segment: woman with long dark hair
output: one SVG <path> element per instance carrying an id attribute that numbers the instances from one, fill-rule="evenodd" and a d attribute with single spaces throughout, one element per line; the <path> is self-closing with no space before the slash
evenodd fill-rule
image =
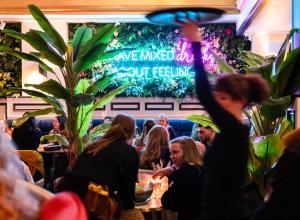
<path id="1" fill-rule="evenodd" d="M 53 120 L 53 129 L 48 133 L 51 134 L 61 134 L 62 131 L 65 130 L 65 124 L 66 120 L 65 117 L 60 115 L 61 116 L 55 116 Z"/>
<path id="2" fill-rule="evenodd" d="M 196 92 L 199 99 L 213 120 L 219 128 L 220 132 L 218 137 L 207 151 L 204 158 L 203 187 L 203 208 L 204 214 L 203 219 L 223 220 L 226 219 L 245 219 L 249 213 L 247 212 L 245 202 L 243 199 L 243 185 L 245 181 L 247 172 L 249 137 L 248 127 L 242 123 L 242 113 L 244 108 L 252 103 L 260 103 L 269 97 L 269 89 L 265 80 L 257 75 L 225 74 L 218 77 L 214 86 L 210 86 L 203 64 L 201 57 L 201 37 L 198 31 L 198 25 L 193 23 L 183 25 L 183 31 L 186 37 L 192 44 L 194 60 Z"/>

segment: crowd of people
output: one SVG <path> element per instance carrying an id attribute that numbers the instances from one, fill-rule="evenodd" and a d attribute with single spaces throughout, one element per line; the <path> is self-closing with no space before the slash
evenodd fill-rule
<path id="1" fill-rule="evenodd" d="M 215 83 L 212 87 L 208 80 L 201 57 L 201 38 L 196 24 L 183 24 L 183 32 L 192 45 L 194 57 L 196 92 L 199 99 L 220 131 L 217 133 L 213 128 L 199 124 L 195 125 L 197 132 L 194 138 L 185 136 L 177 137 L 173 128 L 169 125 L 167 116 L 163 114 L 158 115 L 157 120 L 151 118 L 144 121 L 142 133 L 136 138 L 136 124 L 134 118 L 124 114 L 120 114 L 113 117 L 107 117 L 105 123 L 112 124 L 103 136 L 86 145 L 84 150 L 77 160 L 72 170 L 64 173 L 65 179 L 62 189 L 72 192 L 79 196 L 81 202 L 72 194 L 72 201 L 80 202 L 79 208 L 84 202 L 90 219 L 101 219 L 101 213 L 95 212 L 95 208 L 103 205 L 101 199 L 90 200 L 94 192 L 99 191 L 113 200 L 118 208 L 107 207 L 106 211 L 114 212 L 106 215 L 116 219 L 121 219 L 136 212 L 135 205 L 135 188 L 139 169 L 146 169 L 155 171 L 153 178 L 160 178 L 167 176 L 169 180 L 169 187 L 161 198 L 162 206 L 177 213 L 178 220 L 240 220 L 299 219 L 298 209 L 300 203 L 298 183 L 300 179 L 298 169 L 300 162 L 299 129 L 284 138 L 287 148 L 274 168 L 274 174 L 265 199 L 255 212 L 251 211 L 244 196 L 244 185 L 247 173 L 247 168 L 249 144 L 249 128 L 243 123 L 242 116 L 243 109 L 253 103 L 260 103 L 269 97 L 269 89 L 266 82 L 258 75 L 223 74 L 217 78 Z M 24 196 L 19 200 L 13 196 L 13 200 L 9 200 L 9 193 L 14 193 L 14 184 L 9 184 L 8 170 L 12 163 L 20 178 L 26 179 L 26 165 L 19 160 L 14 151 L 9 156 L 1 143 L 0 148 L 0 216 L 8 216 L 13 215 L 12 209 L 16 209 L 26 219 L 37 219 L 37 213 L 38 205 L 33 204 L 29 205 Z M 24 124 L 14 129 L 12 133 L 12 139 L 16 144 L 18 149 L 35 150 L 39 144 L 39 139 L 41 135 L 35 125 L 34 118 L 29 118 Z M 57 134 L 68 135 L 65 128 L 65 119 L 61 116 L 56 116 L 53 121 L 53 129 L 49 134 Z M 86 213 L 81 211 L 81 220 L 86 218 Z M 25 213 L 20 209 L 25 207 L 30 206 Z M 16 200 L 16 207 L 12 206 Z M 30 140 L 23 137 L 32 137 Z"/>

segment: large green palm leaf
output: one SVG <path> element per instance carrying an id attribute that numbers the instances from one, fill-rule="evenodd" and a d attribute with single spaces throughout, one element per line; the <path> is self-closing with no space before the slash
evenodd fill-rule
<path id="1" fill-rule="evenodd" d="M 47 103 L 51 105 L 55 108 L 59 110 L 61 115 L 65 115 L 62 104 L 61 105 L 60 101 L 53 97 L 45 94 L 41 92 L 35 90 L 25 89 L 12 87 L 7 89 L 7 92 L 21 92 L 21 91 L 26 93 L 31 96 L 40 98 Z"/>
<path id="2" fill-rule="evenodd" d="M 49 35 L 56 46 L 57 50 L 59 51 L 61 55 L 64 55 L 67 49 L 67 47 L 62 37 L 61 36 L 57 31 L 51 24 L 48 19 L 47 19 L 43 13 L 37 6 L 33 5 L 29 5 L 28 8 L 32 15 L 39 24 L 42 29 Z"/>
<path id="3" fill-rule="evenodd" d="M 91 28 L 82 27 L 78 28 L 74 35 L 74 39 L 67 46 L 63 39 L 55 29 L 39 8 L 34 5 L 29 5 L 28 7 L 32 15 L 39 24 L 43 31 L 34 30 L 30 30 L 25 34 L 10 30 L 4 30 L 6 34 L 18 39 L 26 41 L 36 50 L 35 52 L 25 53 L 11 49 L 6 47 L 0 46 L 0 52 L 5 52 L 14 56 L 30 61 L 37 62 L 44 70 L 54 73 L 58 81 L 50 79 L 39 84 L 25 84 L 25 86 L 30 86 L 38 90 L 10 88 L 16 91 L 22 91 L 34 97 L 38 97 L 54 107 L 48 108 L 29 113 L 17 121 L 19 125 L 28 117 L 52 113 L 66 116 L 66 124 L 69 135 L 68 139 L 71 147 L 71 152 L 74 157 L 70 157 L 72 163 L 78 154 L 82 152 L 82 138 L 86 133 L 93 111 L 101 106 L 105 105 L 117 95 L 126 90 L 132 83 L 126 84 L 112 91 L 98 100 L 94 105 L 93 102 L 97 92 L 107 87 L 111 81 L 114 75 L 108 75 L 94 82 L 81 79 L 79 73 L 89 68 L 96 62 L 100 60 L 109 59 L 119 54 L 121 50 L 106 50 L 116 30 L 120 29 L 113 24 L 105 25 L 93 34 Z M 44 58 L 58 66 L 64 81 L 63 83 L 50 66 L 44 63 Z M 65 112 L 61 101 L 65 102 L 66 111 Z"/>
<path id="4" fill-rule="evenodd" d="M 13 30 L 6 29 L 2 31 L 8 35 L 17 39 L 25 40 L 27 42 L 35 49 L 40 52 L 41 56 L 54 64 L 60 66 L 58 67 L 63 67 L 65 63 L 64 59 L 53 49 L 49 46 L 47 42 L 36 32 L 31 30 L 25 34 L 21 33 L 18 32 Z"/>
<path id="5" fill-rule="evenodd" d="M 207 126 L 211 127 L 214 131 L 219 132 L 221 131 L 219 129 L 210 117 L 204 114 L 201 115 L 191 115 L 187 117 L 187 119 L 195 123 L 201 124 L 202 126 L 207 127 Z"/>
<path id="6" fill-rule="evenodd" d="M 50 113 L 58 114 L 62 113 L 57 108 L 49 107 L 51 108 L 47 108 L 38 110 L 32 112 L 28 112 L 26 113 L 20 118 L 13 120 L 13 126 L 19 126 L 28 120 L 29 117 L 33 117 L 37 116 L 46 115 Z"/>
<path id="7" fill-rule="evenodd" d="M 76 60 L 80 49 L 84 45 L 92 38 L 93 32 L 92 34 L 92 29 L 84 26 L 78 28 L 75 33 L 72 41 L 73 53 L 73 59 Z"/>
<path id="8" fill-rule="evenodd" d="M 79 48 L 78 57 L 82 56 L 83 55 L 93 49 L 96 45 L 103 44 L 107 44 L 109 43 L 114 32 L 118 30 L 118 28 L 113 25 L 115 24 L 108 24 L 97 30 L 97 31 L 93 36 L 93 37 L 89 39 L 86 43 Z"/>
<path id="9" fill-rule="evenodd" d="M 53 69 L 46 64 L 41 60 L 35 56 L 31 54 L 30 54 L 15 50 L 5 46 L 0 46 L 0 52 L 4 52 L 16 57 L 29 61 L 38 62 L 42 69 L 43 69 L 49 72 L 54 72 Z"/>
<path id="10" fill-rule="evenodd" d="M 282 96 L 294 94 L 296 90 L 300 88 L 300 47 L 294 50 L 290 51 L 287 55 L 285 60 L 284 61 L 278 69 L 275 76 L 272 77 L 274 82 L 274 97 L 278 97 L 277 98 Z"/>
<path id="11" fill-rule="evenodd" d="M 51 79 L 38 84 L 25 84 L 25 86 L 30 86 L 47 93 L 52 95 L 56 98 L 59 99 L 70 100 L 70 92 L 59 83 L 56 81 Z"/>

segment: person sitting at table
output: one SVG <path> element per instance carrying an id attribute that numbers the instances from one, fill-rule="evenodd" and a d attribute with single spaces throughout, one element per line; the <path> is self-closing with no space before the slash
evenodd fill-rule
<path id="1" fill-rule="evenodd" d="M 146 141 L 146 137 L 152 127 L 156 125 L 156 121 L 154 119 L 150 118 L 148 119 L 146 119 L 143 124 L 143 130 L 141 135 L 134 141 L 134 145 L 136 149 L 137 153 L 141 153 L 139 152 L 145 147 Z"/>
<path id="2" fill-rule="evenodd" d="M 14 147 L 12 142 L 8 138 L 6 133 L 4 133 L 3 129 L 0 125 L 0 219 L 10 220 L 14 220 L 18 219 L 23 220 L 37 219 L 39 211 L 37 201 L 31 196 L 29 194 L 25 188 L 17 186 L 18 179 L 28 181 L 28 174 L 25 173 L 25 164 L 20 160 Z"/>
<path id="3" fill-rule="evenodd" d="M 49 177 L 50 179 L 46 181 L 45 182 L 49 181 L 48 186 L 47 184 L 46 188 L 51 191 L 55 191 L 57 190 L 53 188 L 52 181 L 53 181 L 58 178 L 64 176 L 67 170 L 69 161 L 68 156 L 66 151 L 65 153 L 51 154 L 45 153 L 47 154 L 43 154 L 43 158 L 45 170 L 46 174 L 45 179 Z M 53 128 L 49 133 L 49 135 L 54 134 L 59 134 L 65 136 L 67 139 L 68 135 L 68 132 L 65 126 L 65 124 L 66 120 L 64 116 L 60 115 L 59 116 L 55 116 L 53 120 Z M 63 146 L 61 146 L 65 149 L 67 149 L 67 147 Z M 53 143 L 57 145 L 59 144 L 57 143 Z"/>
<path id="4" fill-rule="evenodd" d="M 164 114 L 160 114 L 158 117 L 158 124 L 163 126 L 166 127 L 169 133 L 169 137 L 171 141 L 173 139 L 176 138 L 176 134 L 174 129 L 173 127 L 169 125 L 168 117 Z"/>
<path id="5" fill-rule="evenodd" d="M 87 220 L 86 212 L 83 205 L 80 200 L 76 195 L 69 192 L 57 195 L 50 198 L 50 194 L 48 195 L 47 191 L 31 183 L 27 183 L 23 181 L 33 182 L 30 173 L 26 173 L 26 166 L 20 159 L 11 140 L 6 133 L 4 133 L 3 125 L 0 121 L 0 219 L 11 220 L 65 220 L 67 215 L 68 220 Z"/>
<path id="6" fill-rule="evenodd" d="M 151 128 L 147 136 L 146 141 L 146 145 L 144 149 L 140 152 L 139 159 L 139 167 L 142 169 L 147 169 L 154 170 L 166 167 L 170 160 L 169 141 L 169 135 L 167 130 L 164 126 L 158 125 L 156 125 L 152 128 Z"/>
<path id="7" fill-rule="evenodd" d="M 70 190 L 78 194 L 84 202 L 88 191 L 89 183 L 93 182 L 102 186 L 108 186 L 110 191 L 115 192 L 116 191 L 122 202 L 124 212 L 134 209 L 135 193 L 135 184 L 137 180 L 138 168 L 138 159 L 136 151 L 132 146 L 133 137 L 135 133 L 135 121 L 131 116 L 120 114 L 113 118 L 111 126 L 102 138 L 88 145 L 87 146 L 82 154 L 78 158 L 72 171 L 67 175 L 65 189 Z M 96 203 L 94 207 L 98 207 Z"/>
<path id="8" fill-rule="evenodd" d="M 179 137 L 171 141 L 171 158 L 173 162 L 173 166 L 165 169 L 160 170 L 154 174 L 154 178 L 159 178 L 164 176 L 166 169 L 171 171 L 169 174 L 169 188 L 163 195 L 161 199 L 162 205 L 165 208 L 177 212 L 178 216 L 178 220 L 195 220 L 199 218 L 200 214 L 199 205 L 201 202 L 201 195 L 202 173 L 202 160 L 198 152 L 195 142 L 192 138 L 183 136 L 184 137 Z"/>
<path id="9" fill-rule="evenodd" d="M 61 116 L 55 116 L 53 120 L 53 129 L 48 133 L 51 134 L 60 134 L 67 137 L 68 135 L 68 133 L 65 126 L 66 121 L 65 117 L 60 115 Z"/>
<path id="10" fill-rule="evenodd" d="M 103 123 L 111 123 L 112 121 L 112 116 L 106 116 L 105 118 L 104 116 Z"/>
<path id="11" fill-rule="evenodd" d="M 20 159 L 18 154 L 16 150 L 15 151 L 15 146 L 14 144 L 8 135 L 3 129 L 3 125 L 0 121 L 0 163 L 5 163 L 9 164 L 8 169 L 9 167 L 10 171 L 19 176 L 18 177 L 18 178 L 29 182 L 34 183 L 33 177 L 32 176 L 27 165 L 21 160 Z"/>
<path id="12" fill-rule="evenodd" d="M 200 124 L 198 124 L 198 135 L 200 139 L 200 142 L 204 145 L 205 149 L 205 151 L 208 150 L 213 143 L 218 137 L 218 133 L 212 128 L 209 126 L 205 126 L 205 127 Z"/>
<path id="13" fill-rule="evenodd" d="M 16 144 L 18 150 L 36 150 L 38 147 L 40 143 L 41 131 L 37 128 L 36 124 L 35 117 L 29 117 L 24 123 L 17 127 L 13 129 L 12 135 L 12 139 Z"/>

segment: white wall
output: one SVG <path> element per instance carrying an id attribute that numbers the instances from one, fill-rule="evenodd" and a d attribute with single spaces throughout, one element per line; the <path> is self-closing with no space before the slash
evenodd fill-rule
<path id="1" fill-rule="evenodd" d="M 252 41 L 252 51 L 265 56 L 266 55 L 277 54 L 280 47 L 287 34 L 292 27 L 291 20 L 291 0 L 266 0 L 266 2 L 261 9 L 249 27 L 246 31 L 245 34 L 249 36 Z"/>
<path id="2" fill-rule="evenodd" d="M 202 105 L 200 105 L 198 100 L 194 99 L 187 99 L 179 101 L 171 98 L 161 99 L 163 98 L 114 98 L 109 104 L 105 106 L 105 109 L 96 109 L 93 114 L 93 118 L 103 118 L 106 116 L 113 116 L 122 113 L 133 115 L 137 119 L 142 119 L 151 117 L 156 118 L 159 114 L 163 113 L 167 115 L 170 119 L 186 119 L 188 115 L 197 114 L 201 114 L 205 113 Z M 44 102 L 39 99 L 34 99 L 30 97 L 21 97 L 19 98 L 7 98 L 7 100 L 4 100 L 2 104 L 4 105 L 3 109 L 0 108 L 0 117 L 5 117 L 5 113 L 7 113 L 7 118 L 12 119 L 20 117 L 26 112 L 46 108 L 51 106 Z M 54 115 L 48 115 L 42 116 L 39 118 L 53 118 Z M 0 106 L 1 108 L 1 99 L 0 101 Z"/>
<path id="3" fill-rule="evenodd" d="M 237 20 L 236 25 L 237 29 L 239 29 L 243 23 L 247 18 L 249 14 L 259 0 L 237 0 L 236 3 L 237 7 L 240 11 L 240 13 Z"/>

